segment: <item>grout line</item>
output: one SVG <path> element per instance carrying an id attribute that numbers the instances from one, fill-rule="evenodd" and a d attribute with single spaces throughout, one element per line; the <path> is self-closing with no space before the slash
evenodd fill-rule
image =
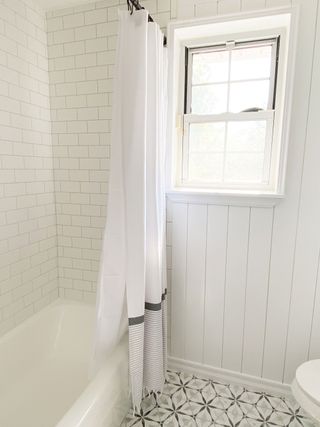
<path id="1" fill-rule="evenodd" d="M 221 352 L 220 363 L 220 367 L 223 367 L 224 344 L 225 319 L 226 309 L 226 298 L 227 278 L 228 257 L 229 236 L 229 228 L 230 210 L 230 206 L 228 206 L 227 219 L 227 228 L 226 239 L 225 260 L 225 264 L 224 285 L 224 292 L 223 311 L 222 332 L 222 341 Z"/>
<path id="2" fill-rule="evenodd" d="M 251 220 L 251 217 L 252 209 L 250 206 L 249 211 L 249 216 L 248 220 L 249 222 L 248 229 L 247 244 L 246 265 L 245 282 L 245 286 L 244 293 L 245 291 L 244 300 L 244 305 L 243 322 L 242 343 L 241 362 L 240 369 L 242 373 L 243 371 L 243 358 L 244 354 L 245 336 L 245 326 L 246 316 L 247 298 L 248 276 L 249 259 L 250 245 Z"/>
<path id="3" fill-rule="evenodd" d="M 318 257 L 318 261 L 316 273 L 315 282 L 314 294 L 313 301 L 313 305 L 311 321 L 311 325 L 309 337 L 309 342 L 307 356 L 308 361 L 310 358 L 311 348 L 312 342 L 312 338 L 314 326 L 315 307 L 316 307 L 317 298 L 319 290 L 319 281 L 320 261 L 320 251 L 319 249 Z"/>
<path id="4" fill-rule="evenodd" d="M 184 307 L 186 308 L 188 290 L 188 254 L 189 234 L 189 203 L 187 203 L 187 213 L 186 234 L 186 241 L 185 262 L 185 268 L 184 287 L 185 285 L 184 294 Z M 186 358 L 186 333 L 187 335 L 186 326 L 186 309 L 184 311 L 184 340 L 183 345 L 184 343 L 183 357 Z"/>
<path id="5" fill-rule="evenodd" d="M 209 210 L 209 205 L 206 205 L 206 233 L 205 250 L 204 271 L 204 283 L 203 304 L 203 308 L 202 335 L 203 333 L 202 342 L 202 363 L 204 363 L 204 358 L 205 340 L 206 332 L 205 328 L 206 324 L 206 305 L 207 283 L 207 260 L 208 238 L 208 232 Z"/>
<path id="6" fill-rule="evenodd" d="M 268 274 L 268 278 L 267 295 L 266 299 L 265 316 L 263 347 L 261 365 L 261 369 L 260 376 L 263 377 L 264 360 L 265 356 L 265 347 L 267 334 L 268 314 L 269 299 L 270 287 L 271 265 L 271 260 L 273 244 L 274 232 L 275 212 L 275 208 L 273 208 L 272 222 L 271 227 L 271 236 L 270 243 L 269 256 L 268 261 L 269 259 Z"/>

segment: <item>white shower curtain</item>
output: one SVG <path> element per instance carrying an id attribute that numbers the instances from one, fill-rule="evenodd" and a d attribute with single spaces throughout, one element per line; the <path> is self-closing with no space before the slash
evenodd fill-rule
<path id="1" fill-rule="evenodd" d="M 122 337 L 129 325 L 129 363 L 133 406 L 139 407 L 144 391 L 161 391 L 164 383 L 166 367 L 166 304 L 165 225 L 165 187 L 164 183 L 165 163 L 166 71 L 165 49 L 163 47 L 163 36 L 157 24 L 148 22 L 148 14 L 144 9 L 130 14 L 125 11 L 119 13 L 120 23 L 116 65 L 113 112 L 111 170 L 107 211 L 107 221 L 103 246 L 98 287 L 96 337 L 94 345 L 93 370 L 97 370 Z"/>

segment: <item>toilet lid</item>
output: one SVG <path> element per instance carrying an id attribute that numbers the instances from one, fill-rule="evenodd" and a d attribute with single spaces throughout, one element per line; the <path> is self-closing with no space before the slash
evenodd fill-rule
<path id="1" fill-rule="evenodd" d="M 314 400 L 318 404 L 320 404 L 320 360 L 313 360 L 307 362 L 303 364 L 297 369 L 296 374 L 296 379 L 299 385 L 304 392 L 309 395 L 310 398 Z"/>

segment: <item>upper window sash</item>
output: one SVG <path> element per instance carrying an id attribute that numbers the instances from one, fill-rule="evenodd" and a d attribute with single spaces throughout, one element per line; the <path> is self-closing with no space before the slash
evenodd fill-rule
<path id="1" fill-rule="evenodd" d="M 207 53 L 221 51 L 227 51 L 260 46 L 271 46 L 272 48 L 270 81 L 268 103 L 268 110 L 275 110 L 276 98 L 277 72 L 279 51 L 280 37 L 271 38 L 252 41 L 229 41 L 223 44 L 191 48 L 186 48 L 186 59 L 185 68 L 186 72 L 185 79 L 185 96 L 184 114 L 192 114 L 191 108 L 192 102 L 192 89 L 193 85 L 192 81 L 193 73 L 193 56 L 198 53 Z M 230 84 L 231 81 L 230 76 L 230 71 L 224 83 Z M 256 79 L 252 78 L 247 80 L 248 81 L 255 81 Z M 241 82 L 245 82 L 246 80 L 241 80 Z M 230 68 L 230 61 L 229 63 L 229 70 Z M 237 81 L 232 81 L 233 83 Z"/>

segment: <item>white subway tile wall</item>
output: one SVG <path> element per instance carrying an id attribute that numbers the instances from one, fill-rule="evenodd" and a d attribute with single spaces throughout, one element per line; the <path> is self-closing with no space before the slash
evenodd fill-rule
<path id="1" fill-rule="evenodd" d="M 0 2 L 0 334 L 4 333 L 57 297 L 58 287 L 57 248 L 55 205 L 49 95 L 47 44 L 45 14 L 30 1 L 4 0 Z"/>
<path id="2" fill-rule="evenodd" d="M 101 245 L 105 223 L 110 159 L 110 142 L 113 78 L 118 26 L 118 7 L 126 8 L 126 0 L 107 0 L 99 2 L 47 13 L 49 65 L 52 127 L 57 218 L 59 279 L 59 294 L 63 297 L 85 300 L 94 300 L 101 252 Z M 164 28 L 171 17 L 171 7 L 170 0 L 146 0 L 143 4 Z"/>

